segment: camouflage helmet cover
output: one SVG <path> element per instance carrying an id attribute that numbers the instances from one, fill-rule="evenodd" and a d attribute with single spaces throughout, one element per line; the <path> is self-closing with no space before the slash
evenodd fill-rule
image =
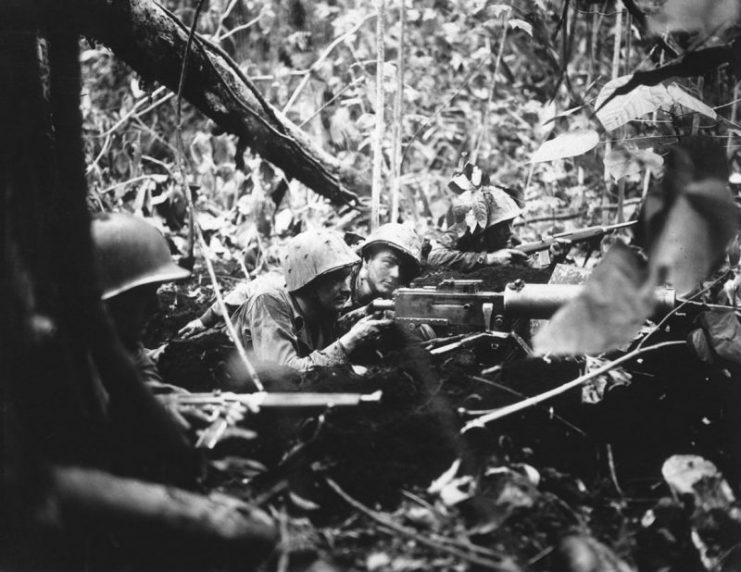
<path id="1" fill-rule="evenodd" d="M 291 292 L 297 291 L 310 283 L 317 278 L 330 272 L 351 266 L 360 262 L 359 258 L 338 234 L 326 231 L 306 231 L 294 237 L 288 242 L 283 262 L 283 268 L 287 290 Z"/>
<path id="2" fill-rule="evenodd" d="M 110 213 L 96 216 L 93 220 L 91 229 L 94 248 L 94 255 L 102 291 L 102 299 L 107 299 L 142 285 L 153 284 L 186 278 L 190 272 L 174 263 L 165 239 L 156 228 L 138 217 L 123 213 Z"/>
<path id="3" fill-rule="evenodd" d="M 414 262 L 418 267 L 421 263 L 421 258 L 422 242 L 418 234 L 411 228 L 399 223 L 388 223 L 380 226 L 370 234 L 364 242 L 358 247 L 358 251 L 361 255 L 365 255 L 370 247 L 377 245 L 386 245 L 399 251 Z"/>

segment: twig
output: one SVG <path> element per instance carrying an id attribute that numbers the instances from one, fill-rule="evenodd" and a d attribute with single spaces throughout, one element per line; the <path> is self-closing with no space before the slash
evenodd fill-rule
<path id="1" fill-rule="evenodd" d="M 617 492 L 621 497 L 625 495 L 618 481 L 617 476 L 614 460 L 614 457 L 612 447 L 610 443 L 606 444 L 606 451 L 609 470 L 611 479 L 615 488 Z"/>
<path id="2" fill-rule="evenodd" d="M 217 36 L 212 40 L 220 42 L 241 31 L 245 30 L 249 28 L 259 21 L 262 17 L 263 14 L 261 10 L 260 14 L 247 23 L 237 26 L 224 34 L 220 36 Z"/>
<path id="3" fill-rule="evenodd" d="M 444 552 L 490 570 L 508 572 L 513 572 L 521 570 L 513 562 L 509 562 L 494 552 L 489 553 L 499 560 L 485 558 L 467 553 L 457 547 L 444 545 L 419 534 L 415 531 L 396 523 L 384 515 L 372 510 L 350 496 L 340 488 L 338 484 L 330 478 L 326 477 L 325 481 L 330 488 L 347 503 L 383 527 L 389 530 L 391 534 L 398 534 L 411 539 L 420 544 L 436 550 Z"/>
<path id="4" fill-rule="evenodd" d="M 525 394 L 519 392 L 509 387 L 483 377 L 472 375 L 466 375 L 469 379 L 495 387 L 503 391 L 520 398 L 528 398 Z M 559 421 L 572 430 L 584 437 L 587 436 L 586 432 L 581 429 L 561 416 L 553 412 L 552 414 L 553 418 Z M 464 409 L 464 412 L 470 415 L 483 414 L 487 413 L 487 411 L 479 411 L 467 409 Z"/>
<path id="5" fill-rule="evenodd" d="M 397 222 L 399 214 L 399 200 L 401 181 L 401 163 L 403 128 L 403 104 L 404 82 L 405 46 L 406 13 L 405 0 L 399 0 L 399 23 L 400 29 L 397 59 L 396 90 L 394 99 L 392 144 L 390 194 L 391 198 L 391 211 L 390 222 Z"/>
<path id="6" fill-rule="evenodd" d="M 205 0 L 199 0 L 185 50 L 178 87 L 176 111 L 176 131 L 178 146 L 178 163 L 184 192 L 188 202 L 191 219 L 191 231 L 195 230 L 204 259 L 214 290 L 220 312 L 224 318 L 227 330 L 235 346 L 248 375 L 258 391 L 264 391 L 264 387 L 259 378 L 257 372 L 249 360 L 237 331 L 231 319 L 219 286 L 210 256 L 210 252 L 200 227 L 195 220 L 195 207 L 191 191 L 188 187 L 184 158 L 185 154 L 185 146 L 182 133 L 182 94 L 187 66 L 188 57 L 197 25 L 199 16 Z"/>
<path id="7" fill-rule="evenodd" d="M 645 353 L 659 349 L 670 347 L 684 346 L 686 341 L 670 341 L 653 345 L 646 348 L 637 349 L 614 360 L 595 370 L 551 390 L 505 407 L 497 409 L 466 424 L 460 432 L 465 433 L 471 429 L 484 427 L 487 423 L 498 420 L 536 405 L 562 394 L 573 388 L 580 386 L 612 369 Z"/>
<path id="8" fill-rule="evenodd" d="M 384 116 L 385 106 L 385 83 L 384 79 L 385 53 L 386 0 L 376 0 L 377 8 L 376 43 L 376 83 L 375 106 L 375 130 L 374 134 L 371 203 L 370 230 L 374 231 L 380 224 L 380 199 L 383 182 L 383 143 L 385 132 L 385 120 Z"/>

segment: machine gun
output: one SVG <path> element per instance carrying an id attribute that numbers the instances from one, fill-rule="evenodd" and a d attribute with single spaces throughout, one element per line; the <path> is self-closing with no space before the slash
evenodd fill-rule
<path id="1" fill-rule="evenodd" d="M 550 249 L 553 244 L 561 244 L 565 242 L 570 245 L 582 242 L 590 241 L 602 238 L 604 235 L 616 230 L 634 225 L 638 221 L 630 221 L 612 225 L 602 226 L 594 226 L 572 231 L 559 233 L 552 236 L 536 242 L 526 243 L 519 245 L 515 248 L 527 254 L 531 254 Z"/>
<path id="2" fill-rule="evenodd" d="M 243 418 L 244 410 L 256 412 L 263 408 L 310 409 L 325 409 L 339 407 L 355 407 L 363 405 L 380 403 L 382 396 L 381 390 L 369 394 L 349 393 L 270 392 L 260 392 L 245 394 L 217 391 L 206 393 L 178 393 L 157 397 L 165 403 L 173 404 L 180 408 L 210 409 L 209 427 L 202 431 L 196 444 L 198 448 L 213 448 L 230 426 L 234 425 Z"/>
<path id="3" fill-rule="evenodd" d="M 393 310 L 395 321 L 412 329 L 421 324 L 448 329 L 491 332 L 510 332 L 513 319 L 548 319 L 563 305 L 576 297 L 583 287 L 579 285 L 545 284 L 524 284 L 521 280 L 510 284 L 501 292 L 481 291 L 483 280 L 462 280 L 450 279 L 442 282 L 438 285 L 419 288 L 398 288 L 392 300 L 377 300 L 372 303 L 372 311 Z M 664 315 L 675 306 L 676 298 L 674 289 L 660 288 L 656 290 L 657 315 Z"/>

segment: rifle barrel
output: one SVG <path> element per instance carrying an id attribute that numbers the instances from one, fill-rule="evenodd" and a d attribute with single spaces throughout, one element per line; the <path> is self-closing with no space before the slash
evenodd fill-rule
<path id="1" fill-rule="evenodd" d="M 609 232 L 634 225 L 638 221 L 628 221 L 612 225 L 587 227 L 579 230 L 562 232 L 546 238 L 540 241 L 522 244 L 515 248 L 527 254 L 532 254 L 541 250 L 545 250 L 560 240 L 564 240 L 573 243 L 603 236 Z"/>

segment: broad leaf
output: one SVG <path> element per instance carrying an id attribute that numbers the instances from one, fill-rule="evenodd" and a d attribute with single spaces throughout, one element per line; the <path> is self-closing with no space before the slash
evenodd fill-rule
<path id="1" fill-rule="evenodd" d="M 701 283 L 724 254 L 724 249 L 735 233 L 737 228 L 736 209 L 729 190 L 724 182 L 718 179 L 705 179 L 700 181 L 690 182 L 674 202 L 671 207 L 660 235 L 654 242 L 654 246 L 650 253 L 650 266 L 651 274 L 657 282 L 668 281 L 681 295 L 691 291 Z"/>
<path id="2" fill-rule="evenodd" d="M 632 340 L 644 322 L 651 315 L 654 305 L 654 288 L 646 284 L 646 273 L 637 255 L 629 248 L 621 243 L 616 243 L 608 252 L 587 281 L 578 297 L 561 308 L 545 326 L 539 330 L 534 339 L 534 350 L 541 354 L 598 354 L 618 347 Z"/>
<path id="3" fill-rule="evenodd" d="M 717 116 L 714 110 L 686 92 L 676 84 L 672 84 L 668 89 L 664 84 L 650 85 L 639 85 L 626 94 L 622 94 L 612 97 L 616 90 L 630 82 L 633 76 L 629 75 L 617 78 L 609 82 L 603 87 L 595 101 L 596 115 L 606 130 L 611 131 L 630 121 L 662 108 L 668 108 L 674 105 L 681 105 L 689 109 L 703 114 L 715 119 Z"/>
<path id="4" fill-rule="evenodd" d="M 599 136 L 597 132 L 593 130 L 585 130 L 583 131 L 577 131 L 560 135 L 551 140 L 544 142 L 531 158 L 529 162 L 534 163 L 551 161 L 581 155 L 595 148 L 599 142 Z"/>
<path id="5" fill-rule="evenodd" d="M 736 23 L 740 16 L 738 0 L 667 0 L 658 13 L 649 20 L 650 28 L 653 33 L 660 35 L 677 31 L 696 32 L 706 35 L 717 33 Z"/>

